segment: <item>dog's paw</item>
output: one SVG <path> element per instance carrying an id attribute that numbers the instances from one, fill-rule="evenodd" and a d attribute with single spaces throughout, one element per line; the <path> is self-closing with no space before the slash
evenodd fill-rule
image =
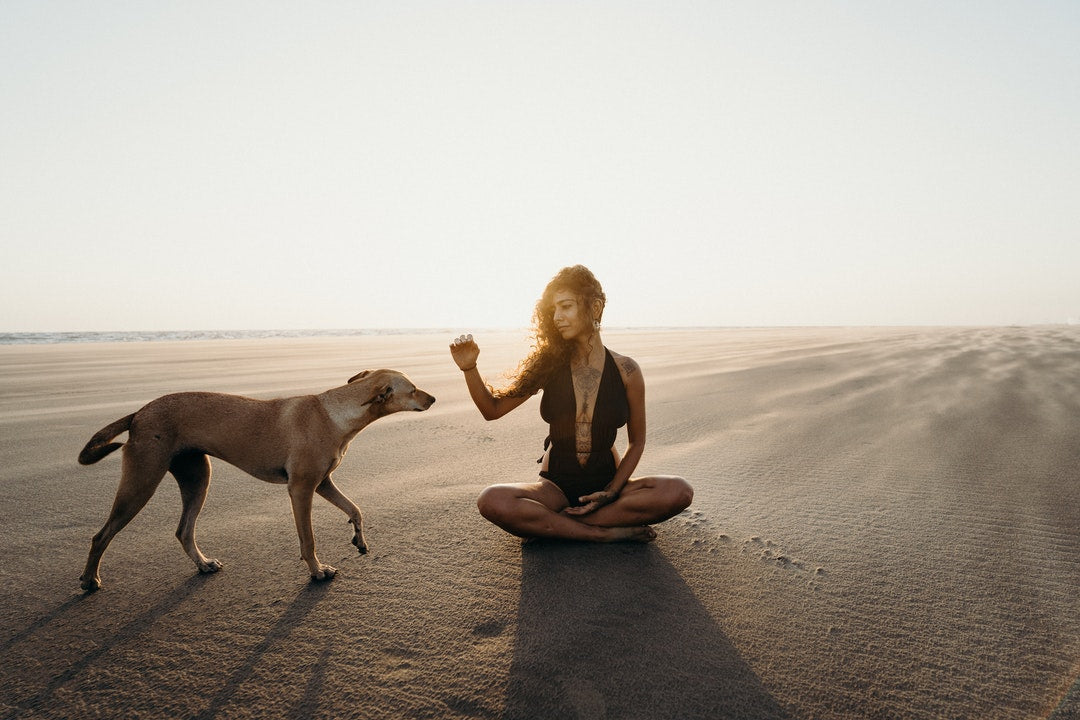
<path id="1" fill-rule="evenodd" d="M 89 578 L 89 579 L 84 576 L 80 578 L 80 586 L 85 592 L 90 593 L 94 592 L 100 589 L 101 586 L 99 577 Z"/>
<path id="2" fill-rule="evenodd" d="M 318 571 L 311 575 L 312 581 L 324 581 L 332 579 L 336 574 L 337 570 L 333 567 L 328 565 L 321 565 Z"/>
<path id="3" fill-rule="evenodd" d="M 201 574 L 205 574 L 216 573 L 223 567 L 222 563 L 215 559 L 208 559 L 204 562 L 197 563 L 198 569 Z"/>

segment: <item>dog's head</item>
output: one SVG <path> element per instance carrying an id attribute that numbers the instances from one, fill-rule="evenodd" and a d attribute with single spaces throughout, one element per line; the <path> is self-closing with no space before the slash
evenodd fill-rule
<path id="1" fill-rule="evenodd" d="M 363 383 L 366 399 L 363 404 L 369 406 L 381 416 L 401 411 L 424 411 L 434 404 L 436 398 L 418 388 L 403 374 L 395 370 L 382 369 L 362 371 L 348 380 L 348 384 Z"/>

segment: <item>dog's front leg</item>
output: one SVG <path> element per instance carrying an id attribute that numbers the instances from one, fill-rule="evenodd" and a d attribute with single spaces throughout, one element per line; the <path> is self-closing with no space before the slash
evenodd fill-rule
<path id="1" fill-rule="evenodd" d="M 333 481 L 331 475 L 327 476 L 316 489 L 319 495 L 344 512 L 349 518 L 349 522 L 354 526 L 354 535 L 352 542 L 358 549 L 360 554 L 366 554 L 368 549 L 363 530 L 362 516 L 359 507 L 340 491 Z"/>
<path id="2" fill-rule="evenodd" d="M 315 482 L 296 481 L 291 477 L 288 486 L 294 519 L 299 537 L 302 558 L 307 563 L 312 579 L 317 581 L 328 580 L 334 577 L 336 569 L 319 561 L 316 555 L 315 542 L 311 522 L 312 504 Z"/>

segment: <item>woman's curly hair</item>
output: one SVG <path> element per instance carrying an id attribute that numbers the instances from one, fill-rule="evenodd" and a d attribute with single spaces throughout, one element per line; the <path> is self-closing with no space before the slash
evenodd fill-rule
<path id="1" fill-rule="evenodd" d="M 574 342 L 564 340 L 556 328 L 554 321 L 554 295 L 560 291 L 568 291 L 577 296 L 587 318 L 594 323 L 599 323 L 606 301 L 606 297 L 599 282 L 590 270 L 581 264 L 562 269 L 549 281 L 535 307 L 533 318 L 533 341 L 532 352 L 519 363 L 507 386 L 494 392 L 495 397 L 520 397 L 532 395 L 541 389 L 554 370 L 569 363 Z M 593 315 L 593 300 L 599 300 L 600 305 L 599 312 Z"/>

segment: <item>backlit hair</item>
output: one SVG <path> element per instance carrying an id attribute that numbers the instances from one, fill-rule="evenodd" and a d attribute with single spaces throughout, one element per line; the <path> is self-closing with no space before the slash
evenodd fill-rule
<path id="1" fill-rule="evenodd" d="M 568 364 L 573 350 L 573 341 L 564 340 L 556 328 L 554 321 L 554 295 L 561 291 L 567 291 L 575 295 L 589 324 L 599 323 L 606 303 L 606 297 L 599 282 L 588 268 L 582 265 L 575 265 L 562 269 L 549 281 L 535 307 L 532 334 L 533 344 L 531 353 L 519 363 L 507 386 L 494 392 L 495 397 L 520 397 L 532 395 L 541 389 L 554 370 Z M 593 309 L 594 301 L 599 301 L 599 310 L 594 316 Z"/>

